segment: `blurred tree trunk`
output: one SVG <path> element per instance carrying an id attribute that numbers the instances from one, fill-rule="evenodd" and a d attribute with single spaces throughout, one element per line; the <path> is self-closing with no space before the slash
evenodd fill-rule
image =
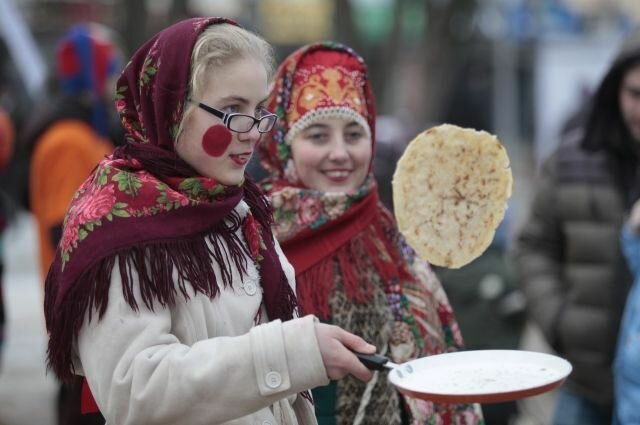
<path id="1" fill-rule="evenodd" d="M 436 122 L 440 120 L 442 106 L 450 94 L 455 81 L 457 64 L 464 57 L 465 37 L 473 31 L 471 27 L 477 4 L 476 0 L 395 0 L 393 10 L 388 19 L 392 21 L 390 33 L 384 44 L 364 50 L 366 45 L 357 30 L 353 17 L 354 11 L 349 0 L 336 0 L 336 33 L 339 40 L 349 45 L 364 56 L 370 69 L 371 77 L 381 113 L 396 114 L 399 103 L 403 109 L 409 109 L 412 117 L 406 117 L 420 125 Z M 406 39 L 403 23 L 410 6 L 424 15 L 425 31 L 421 39 L 413 40 Z"/>
<path id="2" fill-rule="evenodd" d="M 169 21 L 168 25 L 179 21 L 185 19 L 190 16 L 189 11 L 188 4 L 188 0 L 173 0 L 172 5 L 171 11 L 169 15 Z"/>
<path id="3" fill-rule="evenodd" d="M 473 32 L 473 19 L 477 6 L 476 0 L 430 1 L 425 9 L 427 24 L 427 30 L 424 42 L 417 52 L 417 57 L 421 59 L 421 68 L 424 72 L 425 78 L 424 92 L 426 101 L 424 106 L 423 117 L 428 122 L 440 122 L 442 108 L 451 94 L 456 77 L 456 71 L 460 63 L 466 55 L 465 49 L 469 47 L 465 39 Z"/>
<path id="4" fill-rule="evenodd" d="M 144 0 L 123 0 L 120 5 L 125 8 L 124 27 L 121 34 L 122 34 L 123 41 L 128 57 L 135 52 L 147 38 L 146 26 L 147 16 L 145 4 Z"/>
<path id="5" fill-rule="evenodd" d="M 336 40 L 337 40 L 347 45 L 360 53 L 362 45 L 355 23 L 353 16 L 353 8 L 349 0 L 335 0 L 335 28 Z"/>
<path id="6" fill-rule="evenodd" d="M 407 5 L 413 0 L 396 0 L 393 15 L 389 18 L 392 19 L 392 24 L 389 37 L 382 47 L 381 58 L 372 74 L 372 80 L 375 84 L 374 89 L 378 99 L 386 99 L 392 80 L 397 74 L 394 69 L 399 65 L 402 52 L 402 21 Z M 379 108 L 382 110 L 389 109 L 380 104 Z"/>
<path id="7" fill-rule="evenodd" d="M 385 109 L 380 102 L 384 97 L 389 79 L 393 78 L 393 71 L 398 65 L 398 58 L 401 52 L 402 18 L 406 4 L 413 0 L 396 0 L 393 13 L 390 17 L 393 21 L 389 38 L 382 45 L 373 47 L 364 42 L 362 35 L 358 33 L 354 17 L 354 10 L 349 0 L 335 0 L 335 28 L 336 40 L 352 48 L 364 57 L 369 71 L 369 76 L 377 99 L 379 103 L 378 108 Z"/>

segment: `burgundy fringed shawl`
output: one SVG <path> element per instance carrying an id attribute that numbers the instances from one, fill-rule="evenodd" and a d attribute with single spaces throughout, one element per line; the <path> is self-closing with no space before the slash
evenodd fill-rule
<path id="1" fill-rule="evenodd" d="M 75 195 L 65 219 L 63 235 L 47 278 L 45 289 L 45 317 L 49 335 L 48 364 L 62 380 L 70 379 L 73 374 L 72 347 L 87 314 L 91 317 L 95 308 L 99 319 L 106 309 L 112 270 L 117 263 L 120 269 L 125 299 L 134 310 L 138 308 L 134 293 L 132 274 L 137 272 L 142 301 L 148 307 L 173 305 L 177 296 L 188 297 L 187 285 L 212 298 L 219 292 L 219 285 L 231 284 L 231 269 L 235 267 L 244 272 L 248 258 L 253 258 L 259 267 L 266 309 L 270 319 L 292 319 L 296 308 L 295 296 L 286 279 L 273 243 L 271 210 L 258 188 L 247 177 L 242 185 L 234 187 L 223 186 L 212 179 L 200 176 L 174 152 L 174 143 L 188 90 L 191 52 L 197 38 L 208 25 L 234 22 L 219 18 L 195 18 L 178 23 L 157 34 L 137 51 L 118 81 L 116 104 L 126 131 L 126 145 L 101 162 Z M 234 207 L 244 198 L 251 209 L 243 220 L 234 213 Z M 217 263 L 222 271 L 222 282 L 216 282 L 213 263 Z M 248 245 L 235 234 L 240 227 Z M 177 270 L 177 282 L 172 279 L 172 270 Z"/>

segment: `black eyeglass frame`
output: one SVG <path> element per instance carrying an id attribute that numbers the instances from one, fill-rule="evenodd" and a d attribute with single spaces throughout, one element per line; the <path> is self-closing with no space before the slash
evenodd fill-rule
<path id="1" fill-rule="evenodd" d="M 259 119 L 251 115 L 239 113 L 225 113 L 219 110 L 200 102 L 189 99 L 189 101 L 205 111 L 221 119 L 226 128 L 236 133 L 249 133 L 257 123 L 257 128 L 260 134 L 267 133 L 273 129 L 277 120 L 277 115 L 270 112 Z M 247 117 L 253 119 L 253 124 L 245 131 L 238 131 L 231 128 L 230 123 L 235 116 Z M 273 124 L 267 130 L 263 131 L 260 130 L 260 122 L 267 118 L 273 119 Z"/>

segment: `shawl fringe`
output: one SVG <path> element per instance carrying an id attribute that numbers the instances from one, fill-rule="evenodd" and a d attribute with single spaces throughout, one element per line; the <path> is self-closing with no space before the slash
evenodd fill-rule
<path id="1" fill-rule="evenodd" d="M 155 241 L 123 249 L 102 258 L 84 271 L 62 300 L 57 300 L 55 294 L 49 293 L 45 298 L 45 314 L 50 337 L 47 353 L 47 364 L 63 382 L 71 380 L 75 372 L 73 365 L 73 347 L 86 316 L 90 322 L 95 313 L 99 320 L 107 310 L 112 272 L 117 261 L 122 281 L 124 299 L 134 311 L 139 309 L 135 296 L 137 285 L 140 292 L 140 297 L 146 308 L 153 310 L 155 302 L 164 308 L 175 304 L 177 296 L 182 295 L 185 299 L 189 298 L 188 286 L 212 299 L 220 292 L 213 266 L 214 262 L 220 265 L 222 285 L 226 287 L 232 284 L 232 266 L 245 275 L 247 268 L 248 250 L 234 231 L 240 226 L 241 220 L 234 212 L 227 219 L 231 224 L 220 223 L 226 230 L 214 229 L 204 237 L 199 236 L 186 239 Z M 285 294 L 282 310 L 294 311 L 295 296 L 287 283 L 290 294 Z M 49 272 L 45 286 L 47 292 L 54 291 L 57 272 L 53 266 Z M 133 276 L 136 272 L 138 279 L 138 286 Z M 174 270 L 178 277 L 174 281 Z M 207 245 L 207 239 L 212 246 Z"/>
<path id="2" fill-rule="evenodd" d="M 367 277 L 372 269 L 377 271 L 387 287 L 401 280 L 411 276 L 405 265 L 395 241 L 389 238 L 388 226 L 393 226 L 386 214 L 381 214 L 381 220 L 375 220 L 349 241 L 338 249 L 330 256 L 326 257 L 304 272 L 296 276 L 297 284 L 298 305 L 303 314 L 312 313 L 325 320 L 329 319 L 331 315 L 330 296 L 335 289 L 336 281 L 336 276 L 341 275 L 347 298 L 352 302 L 358 304 L 366 304 L 372 300 L 373 288 L 374 283 Z M 386 287 L 386 293 L 392 292 Z"/>
<path id="3" fill-rule="evenodd" d="M 270 320 L 273 318 L 284 318 L 281 320 L 286 320 L 300 317 L 299 312 L 298 302 L 296 294 L 289 284 L 288 280 L 283 271 L 280 277 L 280 288 L 283 288 L 284 294 L 279 294 L 278 302 L 275 303 L 274 307 L 274 311 L 268 311 Z"/>

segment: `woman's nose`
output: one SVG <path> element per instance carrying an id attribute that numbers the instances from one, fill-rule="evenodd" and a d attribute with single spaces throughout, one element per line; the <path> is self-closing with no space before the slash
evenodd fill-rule
<path id="1" fill-rule="evenodd" d="M 241 141 L 246 142 L 256 142 L 260 139 L 261 135 L 261 134 L 258 130 L 257 126 L 257 122 L 251 129 L 249 132 L 243 133 L 239 133 L 239 137 L 237 138 Z"/>
<path id="2" fill-rule="evenodd" d="M 332 143 L 331 149 L 329 153 L 329 159 L 336 161 L 343 161 L 349 159 L 349 154 L 346 143 L 342 137 L 337 137 L 334 143 Z"/>

